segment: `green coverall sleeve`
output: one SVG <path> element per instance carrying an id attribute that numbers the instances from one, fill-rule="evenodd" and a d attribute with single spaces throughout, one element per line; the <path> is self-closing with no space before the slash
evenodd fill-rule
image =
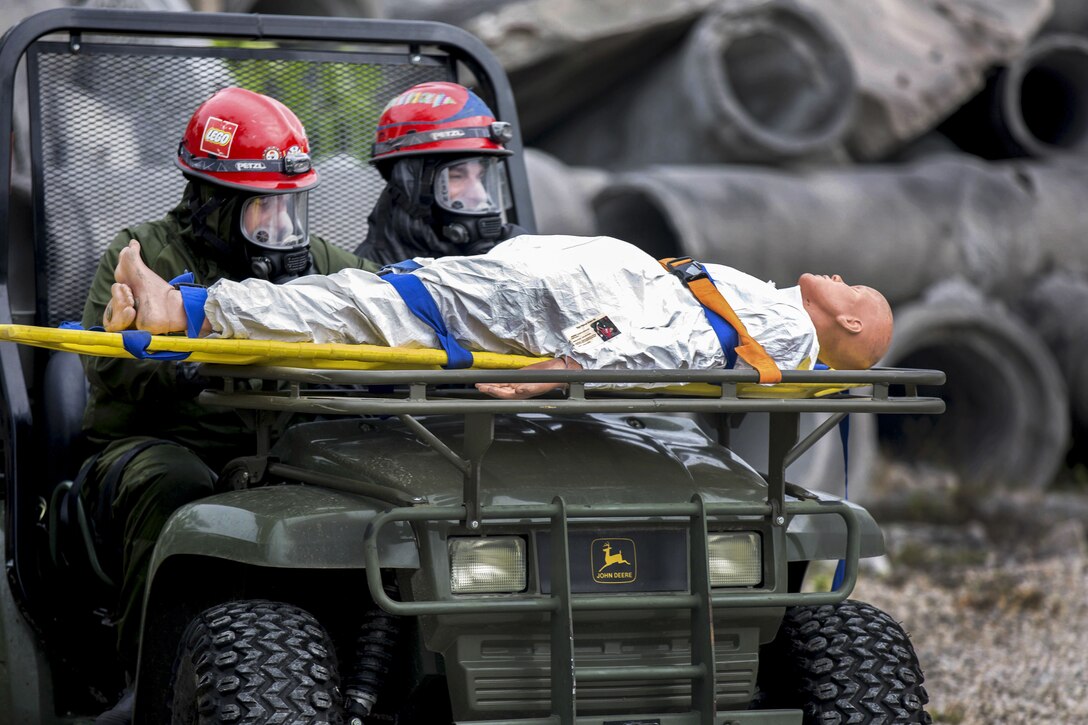
<path id="1" fill-rule="evenodd" d="M 311 235 L 311 252 L 314 256 L 315 265 L 322 274 L 329 274 L 347 268 L 356 268 L 377 273 L 382 265 L 371 260 L 359 257 L 332 244 L 315 235 Z"/>

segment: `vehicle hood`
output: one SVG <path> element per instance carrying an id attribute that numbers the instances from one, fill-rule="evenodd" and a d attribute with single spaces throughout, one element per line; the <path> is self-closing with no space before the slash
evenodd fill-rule
<path id="1" fill-rule="evenodd" d="M 765 481 L 747 464 L 706 435 L 694 421 L 681 415 L 561 416 L 526 414 L 496 416 L 494 441 L 482 459 L 481 502 L 486 505 L 517 505 L 549 503 L 559 495 L 570 504 L 684 502 L 701 492 L 709 502 L 761 502 L 767 498 Z M 452 462 L 418 438 L 397 419 L 342 419 L 302 424 L 291 427 L 270 451 L 272 456 L 289 465 L 389 487 L 438 505 L 452 505 L 461 502 L 464 478 Z M 464 448 L 462 417 L 418 418 L 425 427 L 460 456 Z"/>

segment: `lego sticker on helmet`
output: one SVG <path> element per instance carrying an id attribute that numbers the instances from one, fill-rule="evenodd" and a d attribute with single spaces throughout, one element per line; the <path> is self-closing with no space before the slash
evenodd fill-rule
<path id="1" fill-rule="evenodd" d="M 200 151 L 222 157 L 229 158 L 234 135 L 238 128 L 238 124 L 227 120 L 211 117 L 207 122 L 201 140 Z"/>

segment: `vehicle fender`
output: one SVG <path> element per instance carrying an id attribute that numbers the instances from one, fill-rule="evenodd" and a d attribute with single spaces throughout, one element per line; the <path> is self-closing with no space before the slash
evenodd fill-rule
<path id="1" fill-rule="evenodd" d="M 283 568 L 365 569 L 363 543 L 369 522 L 388 505 L 358 495 L 305 485 L 279 485 L 216 494 L 179 508 L 168 521 L 158 540 L 151 565 L 151 577 L 170 556 L 187 555 L 219 558 L 247 565 Z M 379 557 L 383 568 L 419 568 L 419 557 L 415 539 L 409 523 L 399 522 L 381 528 L 378 541 Z"/>
<path id="2" fill-rule="evenodd" d="M 845 557 L 847 545 L 847 531 L 845 521 L 841 516 L 830 514 L 816 515 L 800 515 L 792 517 L 787 530 L 787 561 L 833 560 Z M 843 503 L 850 507 L 857 519 L 860 533 L 860 558 L 883 556 L 885 549 L 882 531 L 870 513 L 856 504 L 848 501 Z M 816 498 L 830 501 L 839 499 L 814 492 Z"/>

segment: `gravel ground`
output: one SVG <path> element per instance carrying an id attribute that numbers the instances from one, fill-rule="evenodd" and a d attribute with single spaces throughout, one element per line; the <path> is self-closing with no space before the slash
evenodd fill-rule
<path id="1" fill-rule="evenodd" d="M 1065 494 L 1012 501 L 976 518 L 936 525 L 900 523 L 884 525 L 889 554 L 864 570 L 852 598 L 870 602 L 899 619 L 910 634 L 924 671 L 934 722 L 967 725 L 1017 724 L 1088 725 L 1088 540 L 1084 512 L 1088 497 Z"/>

